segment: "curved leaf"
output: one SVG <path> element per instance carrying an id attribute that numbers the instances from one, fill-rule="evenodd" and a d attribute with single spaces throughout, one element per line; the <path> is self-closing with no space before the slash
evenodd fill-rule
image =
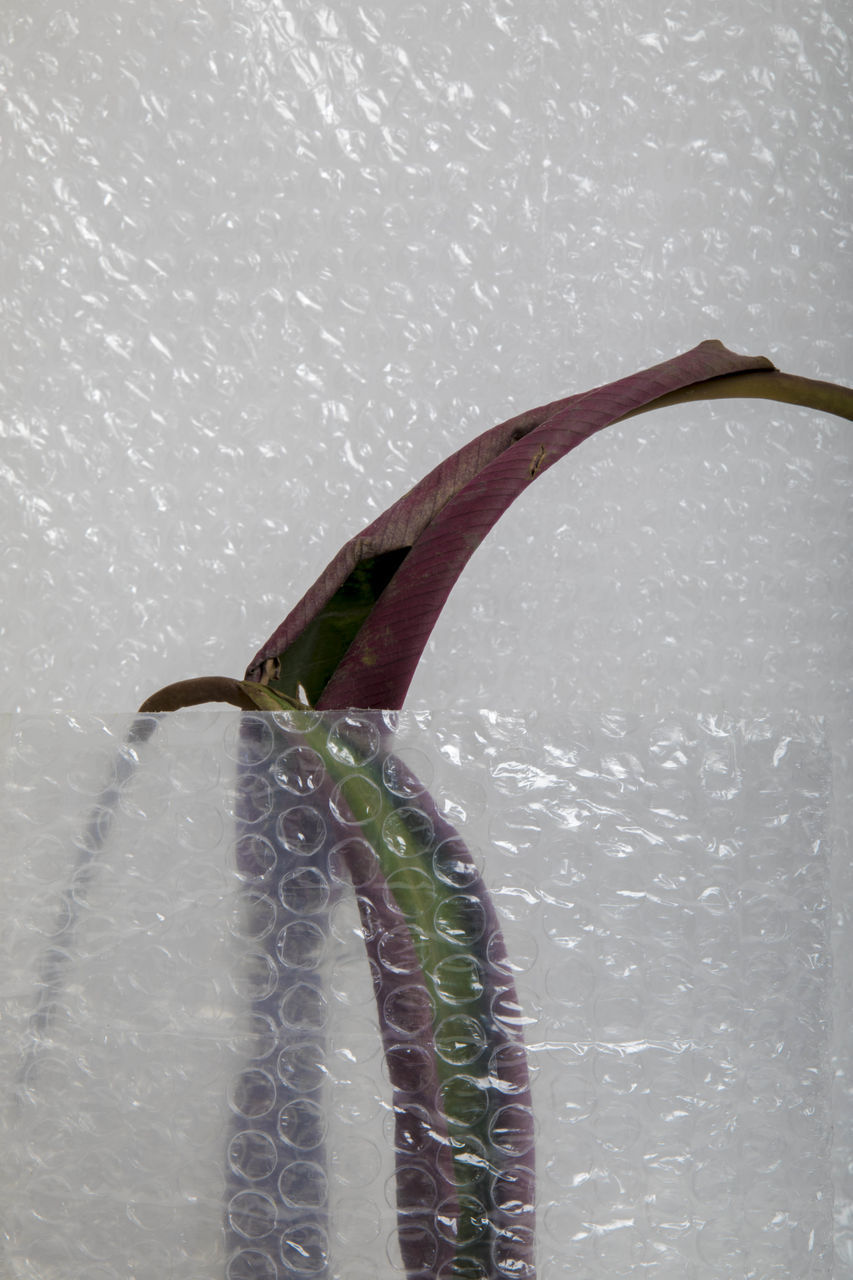
<path id="1" fill-rule="evenodd" d="M 451 590 L 474 550 L 513 501 L 535 478 L 594 433 L 633 414 L 688 399 L 744 394 L 799 403 L 853 418 L 853 393 L 847 388 L 782 374 L 761 358 L 727 375 L 717 372 L 724 361 L 744 361 L 716 343 L 706 343 L 671 362 L 614 383 L 561 406 L 521 440 L 498 456 L 458 493 L 427 526 L 365 622 L 317 704 L 324 707 L 356 705 L 400 707 L 429 636 Z M 653 389 L 681 379 L 689 380 L 687 387 L 669 386 L 664 393 Z M 694 377 L 704 367 L 707 378 Z"/>
<path id="2" fill-rule="evenodd" d="M 588 436 L 633 411 L 689 385 L 752 371 L 775 371 L 770 360 L 731 353 L 718 341 L 707 341 L 679 357 L 600 388 L 534 409 L 492 428 L 441 464 L 359 535 L 348 542 L 250 663 L 245 679 L 267 684 L 291 697 L 304 697 L 318 707 L 399 707 L 440 609 L 468 559 L 502 513 L 533 479 Z"/>

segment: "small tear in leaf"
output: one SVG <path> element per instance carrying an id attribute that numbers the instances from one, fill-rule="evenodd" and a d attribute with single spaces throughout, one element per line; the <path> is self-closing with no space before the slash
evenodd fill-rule
<path id="1" fill-rule="evenodd" d="M 546 449 L 544 445 L 540 444 L 533 458 L 530 466 L 529 473 L 531 478 L 535 477 L 541 467 L 545 457 Z"/>

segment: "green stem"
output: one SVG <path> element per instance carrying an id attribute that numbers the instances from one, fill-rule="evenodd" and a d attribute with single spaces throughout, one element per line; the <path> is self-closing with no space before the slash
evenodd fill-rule
<path id="1" fill-rule="evenodd" d="M 463 908 L 454 905 L 455 894 L 436 876 L 430 840 L 424 841 L 415 823 L 407 822 L 409 807 L 388 792 L 382 780 L 382 763 L 387 753 L 368 763 L 355 764 L 344 761 L 334 747 L 346 742 L 332 737 L 326 717 L 315 726 L 300 725 L 301 738 L 319 754 L 366 841 L 377 854 L 381 870 L 407 926 L 433 1009 L 432 1037 L 438 1043 L 438 1012 L 445 1007 L 450 993 L 455 1006 L 476 1019 L 488 1039 L 488 1026 L 493 1017 L 488 1003 L 488 983 L 478 956 L 484 950 L 478 934 L 472 936 Z M 470 1241 L 483 1233 L 483 1221 L 489 1213 L 490 1184 L 500 1167 L 489 1133 L 489 1063 L 466 1069 L 464 1076 L 438 1052 L 432 1053 L 450 1133 L 451 1152 L 458 1202 L 458 1233 L 461 1239 Z M 466 1256 L 490 1250 L 489 1233 L 465 1248 Z M 436 928 L 436 908 L 444 908 L 443 933 Z M 298 722 L 301 713 L 290 711 L 287 716 Z"/>

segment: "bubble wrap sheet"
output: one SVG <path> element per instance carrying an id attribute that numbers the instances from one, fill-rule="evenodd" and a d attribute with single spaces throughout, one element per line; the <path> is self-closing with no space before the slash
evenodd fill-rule
<path id="1" fill-rule="evenodd" d="M 238 713 L 183 712 L 162 718 L 149 743 L 127 751 L 128 717 L 7 717 L 6 826 L 2 854 L 2 1274 L 19 1280 L 222 1277 L 230 1256 L 233 1277 L 322 1275 L 347 1280 L 402 1275 L 395 1222 L 391 1099 L 355 892 L 335 855 L 307 866 L 333 813 L 311 799 L 322 773 L 290 718 L 287 751 L 273 715 L 251 716 L 252 812 L 236 789 L 248 756 Z M 393 723 L 392 748 L 417 780 L 403 791 L 386 766 L 386 787 L 423 816 L 427 797 L 466 842 L 496 912 L 517 994 L 531 1077 L 535 1143 L 537 1276 L 724 1278 L 828 1277 L 831 1273 L 832 1189 L 830 1174 L 828 752 L 818 721 L 609 714 L 595 720 L 485 712 L 353 714 L 368 761 Z M 299 1252 L 275 1235 L 267 1179 L 274 1157 L 260 1118 L 276 1108 L 286 1151 L 279 1188 L 300 1213 Z M 53 1010 L 39 1025 L 31 1020 L 50 948 L 63 956 L 50 981 Z M 437 930 L 464 883 L 447 879 L 434 909 Z M 439 1018 L 464 1018 L 465 1008 L 439 985 Z M 302 959 L 293 928 L 313 930 L 317 965 Z M 277 965 L 257 967 L 270 931 L 278 932 Z M 273 1000 L 276 1016 L 258 1015 L 259 983 Z M 278 836 L 265 841 L 256 823 L 272 814 Z M 362 895 L 376 869 L 367 860 L 355 880 Z"/>
<path id="2" fill-rule="evenodd" d="M 318 3 L 313 0 L 5 0 L 0 12 L 2 288 L 0 292 L 0 517 L 3 533 L 1 711 L 127 712 L 161 684 L 195 674 L 241 674 L 248 659 L 344 541 L 473 434 L 530 406 L 613 379 L 712 336 L 804 375 L 850 381 L 851 338 L 849 233 L 850 0 L 733 0 L 665 7 L 656 0 Z M 447 606 L 410 692 L 411 707 L 561 707 L 585 723 L 612 706 L 659 719 L 673 709 L 781 721 L 791 713 L 824 717 L 834 782 L 835 1164 L 839 1276 L 853 1271 L 852 864 L 853 784 L 850 514 L 853 456 L 849 427 L 784 405 L 695 405 L 609 429 L 543 478 L 480 548 Z"/>

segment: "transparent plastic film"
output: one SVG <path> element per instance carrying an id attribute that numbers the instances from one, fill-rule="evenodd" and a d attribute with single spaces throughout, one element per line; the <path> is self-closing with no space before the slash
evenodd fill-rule
<path id="1" fill-rule="evenodd" d="M 828 755 L 820 722 L 804 718 L 634 717 L 618 711 L 584 723 L 537 713 L 241 713 L 181 712 L 134 723 L 127 717 L 13 717 L 5 768 L 2 1096 L 4 1274 L 12 1276 L 286 1278 L 648 1276 L 829 1276 L 833 1232 L 830 1164 Z"/>

